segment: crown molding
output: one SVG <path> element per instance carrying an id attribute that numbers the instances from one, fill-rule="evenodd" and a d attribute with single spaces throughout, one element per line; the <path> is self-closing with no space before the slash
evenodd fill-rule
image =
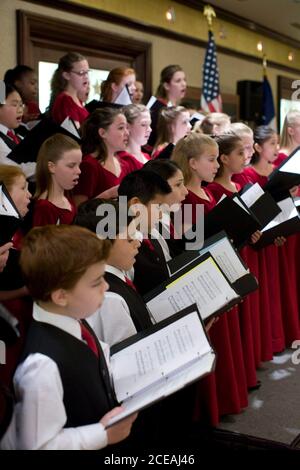
<path id="1" fill-rule="evenodd" d="M 70 2 L 63 0 L 21 0 L 27 3 L 39 4 L 45 7 L 95 19 L 100 21 L 104 21 L 140 31 L 145 32 L 145 27 L 147 33 L 167 38 L 195 46 L 200 47 L 205 49 L 207 45 L 207 41 L 202 40 L 180 33 L 129 18 L 116 14 Z M 262 59 L 246 53 L 233 50 L 217 44 L 218 52 L 234 57 L 250 61 L 258 64 L 262 64 Z M 299 68 L 283 65 L 274 61 L 268 60 L 269 67 L 273 67 L 283 71 L 292 73 L 299 74 Z M 202 10 L 205 3 L 201 0 L 175 0 L 176 2 L 198 10 Z M 229 21 L 229 15 L 232 22 L 237 23 L 236 16 L 218 8 L 214 8 L 220 18 L 222 17 L 220 11 L 224 12 L 224 20 Z M 274 32 L 278 36 L 277 40 L 288 42 L 283 37 Z M 297 42 L 298 46 L 300 49 L 300 43 Z M 248 20 L 240 19 L 246 22 Z M 262 27 L 265 31 L 267 29 Z M 254 30 L 249 27 L 249 29 Z"/>

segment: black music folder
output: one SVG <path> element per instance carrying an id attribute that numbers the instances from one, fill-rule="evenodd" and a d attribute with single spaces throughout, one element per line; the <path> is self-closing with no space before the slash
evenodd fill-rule
<path id="1" fill-rule="evenodd" d="M 197 304 L 202 320 L 206 322 L 212 318 L 226 312 L 236 305 L 247 295 L 257 289 L 258 285 L 256 278 L 250 273 L 237 255 L 226 236 L 214 250 L 214 257 L 211 253 L 212 249 L 185 264 L 168 279 L 144 296 L 144 300 L 150 313 L 153 322 L 158 322 L 173 315 L 193 303 Z"/>
<path id="2" fill-rule="evenodd" d="M 74 123 L 71 119 L 66 120 L 60 125 L 56 123 L 50 118 L 43 118 L 39 123 L 30 130 L 26 136 L 7 156 L 9 158 L 17 163 L 22 162 L 26 163 L 36 161 L 41 146 L 46 139 L 57 133 L 67 135 L 79 143 L 81 142 L 79 134 Z"/>
<path id="3" fill-rule="evenodd" d="M 257 250 L 274 243 L 275 238 L 282 236 L 286 237 L 300 232 L 300 217 L 297 205 L 299 204 L 297 200 L 295 205 L 295 202 L 290 195 L 289 197 L 283 200 L 278 202 L 278 206 L 279 206 L 281 210 L 280 214 L 271 221 L 267 226 L 262 229 L 262 236 L 257 243 L 253 244 L 253 248 Z"/>
<path id="4" fill-rule="evenodd" d="M 0 247 L 13 239 L 12 238 L 21 224 L 23 220 L 17 209 L 6 188 L 4 184 L 0 182 Z"/>
<path id="5" fill-rule="evenodd" d="M 248 268 L 224 230 L 206 239 L 201 247 L 196 250 L 187 250 L 171 259 L 167 264 L 171 275 L 176 273 L 196 259 L 208 252 L 212 255 L 229 280 L 233 282 L 244 275 L 248 272 Z"/>
<path id="6" fill-rule="evenodd" d="M 85 107 L 90 114 L 94 112 L 95 110 L 100 109 L 107 108 L 120 109 L 124 106 L 123 105 L 111 102 L 97 100 L 93 100 L 91 101 L 85 105 Z"/>
<path id="7" fill-rule="evenodd" d="M 124 411 L 109 421 L 108 427 L 136 412 L 145 408 L 177 391 L 212 372 L 215 366 L 215 354 L 210 344 L 202 321 L 196 305 L 194 304 L 163 321 L 135 335 L 112 347 L 110 362 L 115 392 L 118 401 L 122 404 Z"/>
<path id="8" fill-rule="evenodd" d="M 248 208 L 239 195 L 235 194 L 234 196 L 230 197 L 225 196 L 204 218 L 204 235 L 205 239 L 223 230 L 225 230 L 229 237 L 233 240 L 234 244 L 237 248 L 240 248 L 246 244 L 250 239 L 251 235 L 262 227 L 259 221 L 250 208 Z"/>
<path id="9" fill-rule="evenodd" d="M 300 185 L 300 146 L 290 154 L 288 158 L 283 161 L 269 176 L 268 181 L 264 189 L 264 190 L 269 192 L 273 197 L 277 201 L 283 200 L 286 196 L 287 192 L 294 186 Z"/>
<path id="10" fill-rule="evenodd" d="M 156 158 L 159 159 L 171 159 L 171 156 L 175 147 L 175 145 L 173 143 L 169 143 L 158 155 Z"/>
<path id="11" fill-rule="evenodd" d="M 266 192 L 262 189 L 258 183 L 252 185 L 250 184 L 245 186 L 239 193 L 243 201 L 252 212 L 255 216 L 259 222 L 262 228 L 266 226 L 281 212 L 280 208 L 273 198 L 270 193 Z"/>

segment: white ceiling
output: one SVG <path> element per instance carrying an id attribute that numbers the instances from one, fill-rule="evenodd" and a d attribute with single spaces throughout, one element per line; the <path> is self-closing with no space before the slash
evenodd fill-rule
<path id="1" fill-rule="evenodd" d="M 300 42 L 300 0 L 208 0 L 210 4 L 231 12 L 239 16 L 252 21 L 274 31 L 289 37 Z M 298 23 L 299 28 L 292 27 L 291 23 Z"/>

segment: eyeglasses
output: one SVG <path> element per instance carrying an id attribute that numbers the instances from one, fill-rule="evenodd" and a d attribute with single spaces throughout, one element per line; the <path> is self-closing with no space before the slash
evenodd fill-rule
<path id="1" fill-rule="evenodd" d="M 75 71 L 71 70 L 71 73 L 73 73 L 79 76 L 80 77 L 88 76 L 88 75 L 90 71 L 90 70 Z"/>

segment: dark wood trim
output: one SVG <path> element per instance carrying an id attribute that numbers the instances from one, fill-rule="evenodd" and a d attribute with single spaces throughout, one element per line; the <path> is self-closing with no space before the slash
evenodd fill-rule
<path id="1" fill-rule="evenodd" d="M 151 96 L 152 90 L 152 44 L 144 41 L 134 40 L 130 37 L 108 32 L 69 22 L 20 10 L 17 10 L 17 54 L 19 63 L 24 63 L 33 66 L 33 46 L 56 49 L 62 51 L 71 50 L 75 50 L 85 55 L 90 55 L 101 58 L 105 55 L 118 59 L 124 58 L 128 59 L 137 72 L 139 78 L 144 84 L 146 98 Z"/>
<path id="2" fill-rule="evenodd" d="M 277 32 L 266 27 L 261 24 L 254 22 L 229 11 L 223 9 L 214 5 L 212 5 L 216 13 L 218 19 L 224 20 L 249 30 L 263 35 L 275 40 L 299 49 L 300 47 L 300 41 L 294 39 L 290 37 L 283 34 Z M 202 12 L 204 7 L 208 2 L 201 0 L 174 0 L 175 2 Z"/>
<path id="3" fill-rule="evenodd" d="M 76 4 L 68 3 L 63 0 L 22 0 L 33 3 L 75 14 L 112 23 L 145 32 L 170 39 L 202 48 L 206 48 L 208 42 L 191 37 L 186 35 L 148 24 L 124 17 L 120 15 L 110 13 L 93 8 Z M 262 59 L 243 52 L 234 51 L 228 48 L 218 45 L 218 51 L 226 55 L 253 62 L 258 64 L 262 64 Z M 299 73 L 300 68 L 283 65 L 269 60 L 268 65 L 283 71 L 291 73 Z M 203 8 L 204 2 L 196 0 L 192 7 L 192 0 L 176 0 L 177 2 L 186 5 L 189 3 L 192 8 L 197 8 L 197 10 Z M 276 39 L 285 42 L 289 40 L 279 34 Z M 254 30 L 250 25 L 248 29 Z M 300 47 L 300 43 L 297 43 L 297 47 Z M 200 8 L 198 3 L 203 6 Z M 263 34 L 268 35 L 265 31 Z"/>

